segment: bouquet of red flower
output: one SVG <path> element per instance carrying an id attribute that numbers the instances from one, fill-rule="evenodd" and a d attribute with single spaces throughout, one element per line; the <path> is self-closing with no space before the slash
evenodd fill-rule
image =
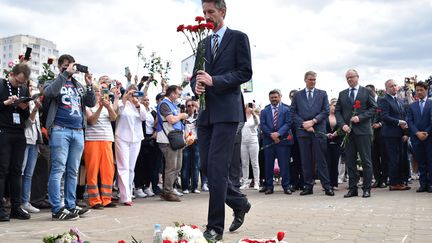
<path id="1" fill-rule="evenodd" d="M 206 19 L 201 16 L 197 16 L 194 20 L 198 23 L 195 25 L 188 25 L 186 26 L 182 24 L 177 27 L 177 32 L 182 32 L 185 36 L 192 50 L 195 57 L 195 61 L 196 65 L 194 71 L 195 74 L 199 70 L 205 70 L 205 48 L 206 44 L 204 41 L 209 34 L 210 30 L 214 29 L 214 24 L 210 22 L 208 23 L 202 23 Z M 203 93 L 199 98 L 200 107 L 205 111 L 205 94 Z"/>
<path id="2" fill-rule="evenodd" d="M 357 115 L 357 110 L 361 108 L 361 104 L 359 100 L 355 100 L 353 107 L 354 108 L 352 114 L 351 118 Z M 344 148 L 345 148 L 347 143 L 348 143 L 348 138 L 350 133 L 346 133 L 341 144 L 341 147 Z M 350 118 L 349 127 L 351 131 L 352 128 L 352 122 Z"/>

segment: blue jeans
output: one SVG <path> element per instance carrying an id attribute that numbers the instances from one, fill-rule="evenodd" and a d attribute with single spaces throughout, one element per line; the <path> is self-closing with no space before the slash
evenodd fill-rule
<path id="1" fill-rule="evenodd" d="M 38 155 L 38 148 L 37 144 L 27 144 L 26 147 L 26 151 L 25 149 L 22 171 L 23 171 L 22 184 L 22 188 L 21 203 L 28 203 L 30 200 L 31 189 L 33 172 L 37 161 Z"/>
<path id="2" fill-rule="evenodd" d="M 189 190 L 190 183 L 189 183 L 191 179 L 192 186 L 191 189 L 193 190 L 197 189 L 198 185 L 198 178 L 200 170 L 200 164 L 198 144 L 193 144 L 193 145 L 186 147 L 183 151 L 183 165 L 181 171 L 181 181 L 182 189 L 185 190 Z"/>
<path id="3" fill-rule="evenodd" d="M 64 184 L 65 206 L 68 210 L 76 207 L 76 192 L 78 171 L 84 146 L 84 137 L 83 130 L 77 130 L 55 126 L 51 132 L 50 140 L 51 170 L 48 185 L 48 193 L 49 201 L 52 206 L 52 212 L 57 213 L 62 207 L 60 185 L 64 173 Z"/>

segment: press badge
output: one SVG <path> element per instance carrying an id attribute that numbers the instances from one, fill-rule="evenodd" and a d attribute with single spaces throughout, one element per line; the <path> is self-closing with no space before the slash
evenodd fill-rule
<path id="1" fill-rule="evenodd" d="M 13 124 L 19 125 L 20 123 L 20 117 L 19 113 L 13 113 Z"/>

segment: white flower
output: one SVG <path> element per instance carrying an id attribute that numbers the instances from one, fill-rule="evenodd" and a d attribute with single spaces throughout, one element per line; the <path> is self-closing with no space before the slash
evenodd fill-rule
<path id="1" fill-rule="evenodd" d="M 173 227 L 166 227 L 164 231 L 162 233 L 162 239 L 165 240 L 169 240 L 173 242 L 178 241 L 177 229 Z"/>

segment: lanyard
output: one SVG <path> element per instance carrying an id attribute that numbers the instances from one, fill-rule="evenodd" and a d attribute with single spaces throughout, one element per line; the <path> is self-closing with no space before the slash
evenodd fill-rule
<path id="1" fill-rule="evenodd" d="M 7 82 L 7 83 L 9 91 L 9 95 L 12 96 L 12 94 L 13 96 L 12 91 L 11 85 L 8 79 Z M 17 97 L 20 98 L 20 89 L 18 86 L 17 91 Z"/>

